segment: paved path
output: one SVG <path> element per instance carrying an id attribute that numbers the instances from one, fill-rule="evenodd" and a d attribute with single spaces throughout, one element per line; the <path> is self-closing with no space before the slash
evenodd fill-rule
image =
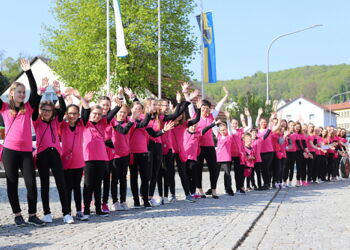
<path id="1" fill-rule="evenodd" d="M 250 192 L 245 195 L 236 195 L 232 197 L 223 194 L 218 201 L 210 198 L 200 200 L 194 204 L 190 204 L 184 201 L 183 191 L 177 190 L 179 201 L 149 210 L 132 210 L 124 212 L 114 212 L 107 218 L 92 217 L 89 222 L 77 222 L 72 225 L 63 225 L 57 193 L 52 187 L 52 211 L 56 219 L 51 225 L 41 228 L 30 226 L 22 228 L 16 228 L 13 224 L 13 219 L 7 199 L 5 179 L 0 179 L 0 248 L 35 249 L 45 248 L 50 249 L 113 249 L 117 248 L 128 249 L 232 249 L 240 241 L 239 249 L 330 249 L 335 248 L 350 249 L 350 221 L 349 217 L 350 203 L 348 199 L 350 192 L 350 181 L 342 181 L 335 183 L 328 183 L 307 187 L 282 190 L 276 195 L 276 190 Z M 26 212 L 24 181 L 20 180 L 20 189 L 22 209 Z M 208 173 L 203 173 L 204 186 L 208 187 Z M 219 187 L 219 192 L 223 193 L 222 175 Z M 130 190 L 127 202 L 132 205 Z M 256 223 L 249 233 L 246 231 Z M 41 215 L 41 201 L 38 206 Z M 178 188 L 181 182 L 177 178 Z M 262 217 L 256 220 L 263 211 Z"/>

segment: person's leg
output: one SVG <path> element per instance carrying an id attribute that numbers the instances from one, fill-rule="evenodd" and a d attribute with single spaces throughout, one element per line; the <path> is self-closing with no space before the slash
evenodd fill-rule
<path id="1" fill-rule="evenodd" d="M 67 169 L 65 170 L 64 171 L 64 177 L 66 186 L 66 190 L 68 202 L 68 206 L 69 212 L 70 213 L 72 212 L 71 207 L 71 200 L 73 188 L 73 170 L 75 169 Z"/>
<path id="2" fill-rule="evenodd" d="M 301 151 L 297 151 L 296 154 L 296 163 L 297 171 L 297 175 L 296 177 L 297 181 L 301 181 L 302 173 L 303 156 L 303 152 Z"/>
<path id="3" fill-rule="evenodd" d="M 241 180 L 240 173 L 241 173 L 240 168 L 241 167 L 240 164 L 240 158 L 238 157 L 233 157 L 232 159 L 234 168 L 235 178 L 235 182 L 236 192 L 240 190 L 241 186 L 240 181 Z"/>
<path id="4" fill-rule="evenodd" d="M 134 157 L 133 164 L 129 165 L 130 175 L 130 185 L 134 201 L 135 205 L 138 206 L 139 206 L 140 202 L 139 200 L 138 181 L 138 177 L 139 167 L 138 169 L 139 154 L 134 154 Z"/>
<path id="5" fill-rule="evenodd" d="M 178 170 L 178 171 L 180 178 L 183 189 L 186 196 L 190 195 L 189 181 L 186 172 L 186 167 L 185 163 L 181 161 L 179 155 L 177 154 L 175 154 L 175 158 Z"/>
<path id="6" fill-rule="evenodd" d="M 44 214 L 45 215 L 51 214 L 49 203 L 49 182 L 50 174 L 49 170 L 50 164 L 49 160 L 50 158 L 49 150 L 51 149 L 47 149 L 44 151 L 40 152 L 37 156 L 37 167 L 39 174 L 41 186 L 41 197 L 43 206 Z"/>
<path id="7" fill-rule="evenodd" d="M 153 160 L 152 167 L 152 171 L 150 179 L 149 196 L 149 197 L 153 197 L 154 195 L 155 187 L 158 179 L 158 175 L 161 167 L 162 155 L 162 144 L 158 143 L 154 143 L 153 150 L 153 157 L 152 162 Z"/>
<path id="8" fill-rule="evenodd" d="M 74 193 L 74 197 L 76 210 L 77 212 L 82 211 L 82 205 L 81 207 L 82 201 L 81 186 L 81 182 L 83 174 L 83 168 L 79 168 L 77 169 L 72 169 L 72 186 Z"/>
<path id="9" fill-rule="evenodd" d="M 119 179 L 120 191 L 120 202 L 122 203 L 126 202 L 127 186 L 127 172 L 129 160 L 129 156 L 125 156 L 125 157 L 120 158 L 120 169 L 119 173 L 120 173 Z"/>
<path id="10" fill-rule="evenodd" d="M 108 204 L 109 193 L 111 188 L 111 174 L 113 166 L 113 160 L 106 162 L 105 172 L 103 178 L 103 194 L 102 203 Z"/>
<path id="11" fill-rule="evenodd" d="M 231 172 L 232 166 L 232 162 L 226 162 L 223 167 L 224 173 L 224 179 L 225 191 L 228 192 L 232 191 L 232 181 Z"/>
<path id="12" fill-rule="evenodd" d="M 196 180 L 197 186 L 197 187 L 201 195 L 205 194 L 204 193 L 202 187 L 202 179 L 203 169 L 205 153 L 205 147 L 201 147 L 200 155 L 198 157 L 198 161 L 196 177 L 197 181 Z"/>
<path id="13" fill-rule="evenodd" d="M 257 162 L 259 163 L 255 163 L 254 169 L 256 173 L 257 179 L 258 188 L 262 188 L 262 182 L 261 167 L 261 162 Z"/>
<path id="14" fill-rule="evenodd" d="M 168 185 L 170 193 L 174 198 L 175 196 L 175 170 L 174 155 L 171 150 L 170 150 L 167 156 L 166 157 L 166 166 L 168 173 L 167 177 L 168 181 Z M 166 187 L 166 191 L 168 190 Z"/>
<path id="15" fill-rule="evenodd" d="M 93 190 L 95 201 L 96 214 L 101 212 L 101 191 L 102 181 L 105 176 L 105 172 L 107 171 L 107 162 L 105 161 L 95 161 L 94 164 L 94 169 L 95 177 Z"/>
<path id="16" fill-rule="evenodd" d="M 188 160 L 186 163 L 186 168 L 187 172 L 186 173 L 188 177 L 189 181 L 190 192 L 191 194 L 195 194 L 196 192 L 195 173 L 196 169 L 196 162 L 192 160 Z"/>
<path id="17" fill-rule="evenodd" d="M 149 197 L 148 195 L 149 189 L 150 171 L 147 159 L 149 155 L 145 154 L 139 154 L 139 158 L 138 161 L 140 174 L 141 182 L 141 193 L 143 200 L 145 204 L 148 204 Z"/>
<path id="18" fill-rule="evenodd" d="M 216 195 L 216 192 L 215 192 L 217 185 L 218 176 L 219 172 L 219 168 L 217 164 L 216 153 L 215 148 L 213 147 L 206 147 L 206 153 L 205 158 L 208 165 L 209 172 L 210 178 L 210 182 L 211 188 L 213 195 Z"/>
<path id="19" fill-rule="evenodd" d="M 112 202 L 115 203 L 118 201 L 118 177 L 119 179 L 118 171 L 120 167 L 120 158 L 117 158 L 113 160 L 113 165 L 114 166 L 110 167 L 111 173 L 111 190 Z"/>
<path id="20" fill-rule="evenodd" d="M 83 191 L 84 205 L 84 214 L 86 215 L 90 215 L 90 206 L 92 198 L 93 188 L 94 182 L 95 180 L 94 165 L 91 161 L 87 161 L 85 166 L 84 169 L 84 187 Z"/>

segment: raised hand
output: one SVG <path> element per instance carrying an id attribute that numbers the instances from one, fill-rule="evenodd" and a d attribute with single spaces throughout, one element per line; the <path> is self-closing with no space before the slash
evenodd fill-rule
<path id="1" fill-rule="evenodd" d="M 94 96 L 94 92 L 93 91 L 89 91 L 89 93 L 88 91 L 84 97 L 84 99 L 88 102 L 92 101 L 92 100 Z"/>
<path id="2" fill-rule="evenodd" d="M 134 96 L 135 96 L 133 92 L 130 88 L 125 87 L 124 90 L 124 91 L 128 96 L 131 100 Z"/>
<path id="3" fill-rule="evenodd" d="M 71 87 L 67 87 L 64 91 L 65 96 L 69 96 L 74 94 L 73 93 L 74 89 Z"/>
<path id="4" fill-rule="evenodd" d="M 223 87 L 223 90 L 225 94 L 225 96 L 228 96 L 229 94 L 228 89 L 227 91 L 226 87 Z"/>
<path id="5" fill-rule="evenodd" d="M 258 110 L 258 114 L 260 117 L 263 113 L 263 109 L 260 107 Z"/>
<path id="6" fill-rule="evenodd" d="M 23 71 L 27 71 L 31 69 L 30 62 L 26 59 L 23 58 L 21 59 L 20 60 L 21 67 Z"/>
<path id="7" fill-rule="evenodd" d="M 245 120 L 245 118 L 244 114 L 241 113 L 240 116 L 240 120 L 242 120 L 240 121 Z"/>
<path id="8" fill-rule="evenodd" d="M 200 109 L 202 105 L 202 99 L 200 98 L 198 98 L 197 103 L 197 108 Z"/>
<path id="9" fill-rule="evenodd" d="M 219 119 L 220 120 L 216 120 L 215 123 L 215 125 L 217 125 L 223 122 Z"/>
<path id="10" fill-rule="evenodd" d="M 165 123 L 163 130 L 165 132 L 166 132 L 174 128 L 174 121 L 169 121 L 171 122 Z"/>
<path id="11" fill-rule="evenodd" d="M 187 93 L 188 92 L 189 84 L 188 82 L 185 82 L 181 84 L 182 89 L 182 93 Z"/>
<path id="12" fill-rule="evenodd" d="M 40 89 L 46 90 L 46 89 L 49 85 L 49 79 L 46 77 L 42 79 L 42 83 L 41 84 Z"/>
<path id="13" fill-rule="evenodd" d="M 230 115 L 229 111 L 225 110 L 227 111 L 224 112 L 226 119 L 229 119 L 230 117 Z"/>
<path id="14" fill-rule="evenodd" d="M 177 103 L 181 103 L 181 95 L 179 91 L 177 91 L 176 96 Z"/>
<path id="15" fill-rule="evenodd" d="M 251 116 L 250 115 L 250 113 L 248 108 L 244 108 L 244 112 L 247 117 Z"/>
<path id="16" fill-rule="evenodd" d="M 117 93 L 119 96 L 123 96 L 124 91 L 123 88 L 124 87 L 119 87 Z"/>
<path id="17" fill-rule="evenodd" d="M 133 120 L 137 120 L 139 118 L 140 114 L 140 112 L 138 111 L 132 110 L 131 119 Z"/>
<path id="18" fill-rule="evenodd" d="M 66 105 L 74 104 L 73 103 L 73 99 L 71 95 L 67 95 L 65 99 Z"/>
<path id="19" fill-rule="evenodd" d="M 81 96 L 78 90 L 77 89 L 73 89 L 72 87 L 72 93 L 76 98 L 80 100 L 81 98 Z"/>
<path id="20" fill-rule="evenodd" d="M 55 91 L 57 95 L 59 93 L 60 95 L 60 83 L 56 80 L 54 80 L 53 83 L 53 88 Z"/>

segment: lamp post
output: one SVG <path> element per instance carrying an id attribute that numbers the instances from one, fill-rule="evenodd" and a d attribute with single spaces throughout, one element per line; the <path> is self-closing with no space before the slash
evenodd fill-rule
<path id="1" fill-rule="evenodd" d="M 347 91 L 345 92 L 333 95 L 330 99 L 329 104 L 329 124 L 332 125 L 331 123 L 331 119 L 332 107 L 331 108 L 332 103 L 332 99 L 335 97 L 340 96 L 346 94 L 350 94 L 350 91 Z"/>
<path id="2" fill-rule="evenodd" d="M 161 13 L 160 4 L 160 0 L 158 0 L 158 98 L 161 99 L 161 87 L 162 89 L 161 83 L 162 85 L 161 72 L 162 72 L 161 69 Z"/>
<path id="3" fill-rule="evenodd" d="M 323 25 L 321 24 L 317 24 L 315 25 L 314 25 L 292 32 L 280 35 L 273 39 L 270 43 L 267 50 L 267 65 L 266 82 L 266 101 L 268 105 L 269 101 L 269 56 L 271 47 L 275 41 L 283 37 L 294 34 L 300 32 L 310 29 L 315 28 Z"/>

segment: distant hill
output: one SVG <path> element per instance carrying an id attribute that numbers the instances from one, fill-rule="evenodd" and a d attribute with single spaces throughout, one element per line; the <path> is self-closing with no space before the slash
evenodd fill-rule
<path id="1" fill-rule="evenodd" d="M 270 86 L 270 99 L 274 100 L 283 99 L 288 100 L 303 95 L 322 104 L 327 104 L 330 98 L 335 94 L 341 93 L 346 91 L 350 91 L 350 65 L 344 64 L 337 65 L 307 66 L 275 72 L 270 72 L 269 76 Z M 244 95 L 249 91 L 262 98 L 266 98 L 266 74 L 262 72 L 257 72 L 252 76 L 237 80 L 233 80 L 221 81 L 215 84 L 205 84 L 206 95 L 215 99 L 216 101 L 223 96 L 222 86 L 226 86 L 231 93 L 235 96 L 240 95 Z M 346 100 L 350 100 L 350 95 L 340 97 L 332 102 L 334 103 L 341 102 Z"/>

